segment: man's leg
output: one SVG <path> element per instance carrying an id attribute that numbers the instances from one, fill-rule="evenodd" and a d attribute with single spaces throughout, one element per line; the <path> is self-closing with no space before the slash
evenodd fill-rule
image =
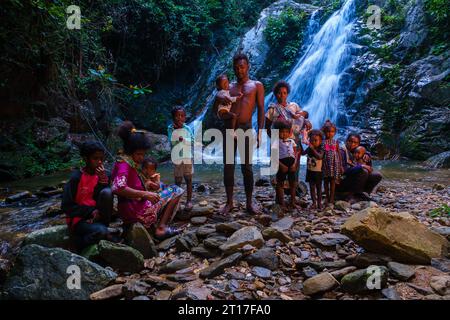
<path id="1" fill-rule="evenodd" d="M 253 198 L 252 198 L 254 182 L 252 162 L 251 152 L 252 146 L 250 139 L 245 136 L 244 155 L 240 154 L 241 162 L 241 171 L 243 175 L 244 185 L 246 196 L 246 208 L 248 213 L 253 214 L 262 214 L 253 204 Z"/>
<path id="2" fill-rule="evenodd" d="M 221 210 L 221 214 L 225 215 L 232 211 L 234 206 L 233 202 L 234 184 L 234 176 L 235 166 L 234 162 L 236 150 L 237 145 L 236 144 L 233 137 L 228 137 L 226 131 L 223 132 L 225 139 L 223 142 L 223 154 L 224 176 L 224 184 L 226 193 L 227 201 L 225 205 Z M 232 163 L 227 163 L 227 157 L 229 152 L 233 152 L 232 159 L 233 159 Z M 230 143 L 232 143 L 231 147 L 229 151 L 227 151 L 227 138 Z"/>

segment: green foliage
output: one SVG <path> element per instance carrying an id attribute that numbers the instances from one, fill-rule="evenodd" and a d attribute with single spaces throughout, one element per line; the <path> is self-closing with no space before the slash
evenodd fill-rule
<path id="1" fill-rule="evenodd" d="M 425 9 L 429 18 L 429 23 L 431 36 L 432 40 L 435 45 L 432 50 L 432 54 L 441 54 L 448 50 L 448 40 L 450 36 L 450 0 L 425 0 Z"/>
<path id="2" fill-rule="evenodd" d="M 307 14 L 303 11 L 299 13 L 291 8 L 283 11 L 279 17 L 270 17 L 268 20 L 266 29 L 264 30 L 264 34 L 270 46 L 276 50 L 281 52 L 281 57 L 283 60 L 283 67 L 287 68 L 287 67 L 291 66 L 298 54 L 302 44 L 304 34 L 303 34 L 305 26 L 307 22 Z"/>
<path id="3" fill-rule="evenodd" d="M 429 216 L 433 218 L 440 217 L 445 217 L 450 218 L 450 206 L 447 204 L 442 204 L 441 206 L 436 208 L 429 211 Z"/>
<path id="4" fill-rule="evenodd" d="M 385 69 L 382 71 L 382 75 L 386 82 L 386 87 L 391 89 L 398 85 L 400 80 L 401 66 L 398 64 L 396 64 L 389 69 Z"/>

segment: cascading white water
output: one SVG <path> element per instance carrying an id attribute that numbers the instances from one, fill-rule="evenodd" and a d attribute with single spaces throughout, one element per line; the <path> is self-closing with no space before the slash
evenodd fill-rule
<path id="1" fill-rule="evenodd" d="M 305 52 L 286 79 L 291 86 L 291 92 L 288 100 L 297 102 L 305 110 L 309 112 L 310 120 L 315 128 L 320 128 L 327 118 L 336 123 L 342 104 L 342 100 L 339 89 L 340 79 L 345 70 L 351 65 L 352 59 L 350 47 L 353 27 L 355 22 L 355 0 L 346 0 L 342 7 L 331 16 L 322 27 L 314 36 Z M 273 95 L 266 96 L 266 104 L 273 100 Z"/>

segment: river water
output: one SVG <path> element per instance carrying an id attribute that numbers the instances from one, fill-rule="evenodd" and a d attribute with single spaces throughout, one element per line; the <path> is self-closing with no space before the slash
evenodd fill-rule
<path id="1" fill-rule="evenodd" d="M 61 199 L 59 194 L 54 197 L 30 199 L 9 205 L 4 203 L 3 198 L 0 204 L 0 246 L 4 240 L 15 246 L 27 233 L 47 226 L 64 223 L 63 215 L 47 216 L 45 213 L 49 207 L 59 206 Z M 415 162 L 382 161 L 374 163 L 374 168 L 382 173 L 385 181 L 409 181 L 422 184 L 424 188 L 429 187 L 436 183 L 447 185 L 450 180 L 450 169 L 428 169 Z M 43 187 L 58 186 L 69 178 L 70 172 L 65 171 L 46 176 L 25 179 L 8 183 L 1 183 L 0 188 L 5 196 L 5 191 L 12 193 L 25 190 L 35 193 Z M 213 190 L 207 198 L 212 200 L 224 197 L 224 190 L 222 182 L 222 167 L 218 165 L 195 165 L 194 186 L 201 184 L 212 186 Z M 172 183 L 173 179 L 172 175 L 173 169 L 171 165 L 162 165 L 157 169 L 161 174 L 163 183 Z M 242 187 L 242 174 L 237 166 L 236 171 L 236 184 Z M 255 181 L 260 178 L 260 167 L 254 166 Z M 305 169 L 302 165 L 300 179 L 304 180 Z"/>

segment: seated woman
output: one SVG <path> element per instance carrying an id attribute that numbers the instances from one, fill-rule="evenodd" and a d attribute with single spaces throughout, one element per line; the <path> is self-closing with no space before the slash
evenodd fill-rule
<path id="1" fill-rule="evenodd" d="M 377 185 L 383 179 L 380 173 L 374 171 L 372 166 L 370 154 L 363 149 L 359 149 L 359 151 L 364 150 L 364 155 L 358 156 L 358 160 L 354 158 L 355 152 L 360 145 L 361 141 L 360 135 L 355 133 L 350 133 L 347 137 L 345 147 L 341 148 L 341 158 L 343 163 L 344 171 L 343 179 L 337 187 L 337 192 L 342 196 L 344 192 L 346 196 L 346 200 L 351 201 L 356 201 L 355 197 L 361 198 L 365 200 L 370 200 L 369 196 Z"/>
<path id="2" fill-rule="evenodd" d="M 118 241 L 114 235 L 109 233 L 108 228 L 113 207 L 113 198 L 111 190 L 109 187 L 109 179 L 105 172 L 103 164 L 105 154 L 102 145 L 96 141 L 89 141 L 82 144 L 80 148 L 80 154 L 86 164 L 82 169 L 78 169 L 73 172 L 71 178 L 65 186 L 61 206 L 66 215 L 66 219 L 71 237 L 77 250 L 80 251 L 87 246 L 98 242 L 104 239 L 112 241 Z"/>
<path id="3" fill-rule="evenodd" d="M 150 147 L 150 142 L 148 137 L 144 131 L 138 131 L 131 122 L 125 121 L 119 129 L 118 134 L 123 142 L 123 147 L 124 155 L 120 156 L 117 161 L 112 172 L 112 190 L 118 197 L 118 211 L 125 225 L 129 225 L 136 222 L 141 222 L 147 229 L 156 224 L 155 237 L 161 240 L 179 234 L 181 231 L 167 226 L 174 214 L 180 200 L 181 195 L 175 196 L 166 202 L 162 200 L 158 193 L 147 191 L 145 184 L 145 179 L 141 172 L 141 166 L 145 158 L 146 153 Z"/>

